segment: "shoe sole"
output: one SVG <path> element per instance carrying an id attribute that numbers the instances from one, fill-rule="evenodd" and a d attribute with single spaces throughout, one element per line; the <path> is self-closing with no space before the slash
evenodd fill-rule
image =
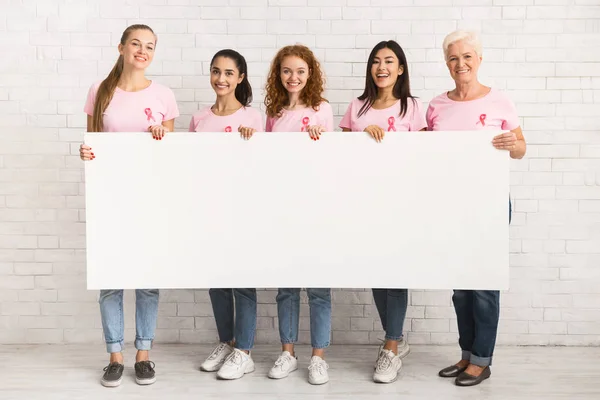
<path id="1" fill-rule="evenodd" d="M 223 363 L 219 364 L 221 365 L 218 365 L 212 369 L 207 368 L 202 366 L 199 367 L 200 371 L 207 372 L 215 372 L 217 371 L 222 367 Z"/>
<path id="2" fill-rule="evenodd" d="M 102 386 L 107 387 L 116 387 L 120 386 L 121 382 L 122 382 L 122 378 L 118 379 L 120 380 L 114 381 L 105 381 L 103 378 L 101 381 Z"/>
<path id="3" fill-rule="evenodd" d="M 156 377 L 155 377 L 148 379 L 140 379 L 136 377 L 136 379 L 135 380 L 138 385 L 148 385 L 152 384 L 156 382 Z"/>
<path id="4" fill-rule="evenodd" d="M 326 380 L 321 382 L 322 381 L 311 381 L 309 378 L 308 382 L 312 385 L 321 385 L 327 383 L 328 383 L 329 379 Z"/>
<path id="5" fill-rule="evenodd" d="M 242 378 L 245 374 L 251 373 L 255 371 L 255 365 L 251 365 L 253 366 L 248 370 L 244 371 L 244 374 L 240 375 L 241 376 L 226 377 L 220 376 L 217 372 L 217 379 L 222 380 L 234 380 Z"/>
<path id="6" fill-rule="evenodd" d="M 286 375 L 280 376 L 272 376 L 270 372 L 267 374 L 268 378 L 273 379 L 282 379 L 288 377 L 290 373 L 291 373 L 297 370 L 298 369 L 297 365 L 296 367 L 290 370 Z"/>

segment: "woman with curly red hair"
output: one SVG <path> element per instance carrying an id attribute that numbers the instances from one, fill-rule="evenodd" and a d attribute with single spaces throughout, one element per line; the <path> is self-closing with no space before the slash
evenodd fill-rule
<path id="1" fill-rule="evenodd" d="M 324 81 L 319 62 L 309 48 L 301 45 L 294 45 L 281 48 L 272 62 L 266 86 L 265 104 L 267 111 L 266 132 L 307 132 L 312 140 L 318 140 L 322 132 L 333 131 L 333 114 L 331 105 L 322 97 Z M 331 323 L 331 290 L 327 288 L 306 288 L 310 310 L 310 327 L 312 355 L 308 369 L 309 373 L 308 381 L 312 384 L 323 384 L 328 382 L 328 365 L 324 360 L 324 349 L 330 345 Z M 277 379 L 284 378 L 297 369 L 297 358 L 294 352 L 294 344 L 298 339 L 300 300 L 300 288 L 280 288 L 276 298 L 278 311 L 279 331 L 283 351 L 268 374 L 270 378 Z"/>

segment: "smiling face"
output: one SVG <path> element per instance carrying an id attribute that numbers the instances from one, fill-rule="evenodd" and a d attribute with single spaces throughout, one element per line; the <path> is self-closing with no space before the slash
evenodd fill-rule
<path id="1" fill-rule="evenodd" d="M 446 63 L 452 78 L 454 79 L 456 83 L 467 83 L 477 79 L 478 70 L 482 60 L 482 57 L 477 54 L 474 47 L 461 40 L 451 44 L 448 46 Z"/>
<path id="2" fill-rule="evenodd" d="M 400 65 L 398 58 L 392 50 L 388 48 L 382 48 L 375 54 L 371 68 L 371 75 L 377 87 L 381 89 L 392 87 L 396 84 L 398 78 L 404 71 L 404 66 Z"/>
<path id="3" fill-rule="evenodd" d="M 309 65 L 302 59 L 296 56 L 287 56 L 281 61 L 280 76 L 283 87 L 290 93 L 300 93 L 305 87 L 310 75 Z"/>
<path id="4" fill-rule="evenodd" d="M 241 83 L 244 77 L 244 75 L 240 73 L 236 65 L 235 61 L 227 57 L 218 57 L 212 62 L 210 73 L 210 83 L 217 96 L 225 96 L 235 92 L 237 85 Z"/>
<path id="5" fill-rule="evenodd" d="M 138 29 L 131 32 L 127 38 L 124 44 L 119 44 L 119 53 L 123 56 L 124 64 L 132 67 L 136 69 L 145 69 L 149 66 L 153 59 L 155 51 L 156 39 L 155 35 L 151 31 L 143 29 Z"/>

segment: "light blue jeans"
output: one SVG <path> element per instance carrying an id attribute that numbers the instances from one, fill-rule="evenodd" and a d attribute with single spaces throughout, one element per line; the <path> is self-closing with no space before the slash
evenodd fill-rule
<path id="1" fill-rule="evenodd" d="M 320 349 L 326 348 L 330 345 L 331 325 L 331 289 L 327 288 L 306 288 L 309 301 L 310 315 L 310 322 L 311 344 L 313 348 Z M 280 288 L 276 297 L 278 312 L 279 327 L 280 339 L 282 344 L 292 344 L 297 342 L 298 338 L 300 306 L 300 288 Z"/>
<path id="2" fill-rule="evenodd" d="M 257 319 L 257 300 L 256 289 L 210 289 L 209 293 L 220 342 L 229 342 L 235 340 L 235 347 L 239 349 L 248 351 L 252 349 L 254 342 Z"/>
<path id="3" fill-rule="evenodd" d="M 121 352 L 124 347 L 124 322 L 123 299 L 123 290 L 101 290 L 99 300 L 103 330 L 108 353 L 113 353 Z M 135 348 L 139 350 L 150 350 L 154 339 L 158 313 L 159 293 L 159 289 L 136 289 L 136 331 Z"/>

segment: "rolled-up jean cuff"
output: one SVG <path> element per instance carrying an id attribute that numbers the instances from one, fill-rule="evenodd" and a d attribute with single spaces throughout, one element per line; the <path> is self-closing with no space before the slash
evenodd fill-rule
<path id="1" fill-rule="evenodd" d="M 486 367 L 491 365 L 492 363 L 492 357 L 481 357 L 471 354 L 470 359 L 470 363 L 481 367 Z"/>
<path id="2" fill-rule="evenodd" d="M 470 362 L 471 356 L 471 352 L 467 350 L 462 350 L 461 360 L 469 360 Z"/>
<path id="3" fill-rule="evenodd" d="M 234 345 L 235 348 L 242 351 L 246 351 L 250 352 L 252 349 L 252 347 L 251 346 L 246 348 L 244 347 L 239 346 L 237 342 Z"/>
<path id="4" fill-rule="evenodd" d="M 401 341 L 403 339 L 403 335 L 399 336 L 392 336 L 386 335 L 385 338 L 385 340 L 397 341 Z"/>
<path id="5" fill-rule="evenodd" d="M 281 344 L 283 345 L 288 344 L 294 344 L 297 342 L 294 340 L 281 340 Z"/>
<path id="6" fill-rule="evenodd" d="M 142 339 L 136 338 L 135 343 L 135 349 L 144 351 L 151 350 L 153 341 L 152 339 Z"/>
<path id="7" fill-rule="evenodd" d="M 124 342 L 122 341 L 118 341 L 120 342 L 107 342 L 106 344 L 107 352 L 110 353 L 118 353 L 123 351 L 124 347 Z"/>
<path id="8" fill-rule="evenodd" d="M 330 343 L 328 342 L 323 345 L 319 344 L 311 344 L 311 347 L 314 349 L 324 349 L 328 347 L 329 347 Z"/>

